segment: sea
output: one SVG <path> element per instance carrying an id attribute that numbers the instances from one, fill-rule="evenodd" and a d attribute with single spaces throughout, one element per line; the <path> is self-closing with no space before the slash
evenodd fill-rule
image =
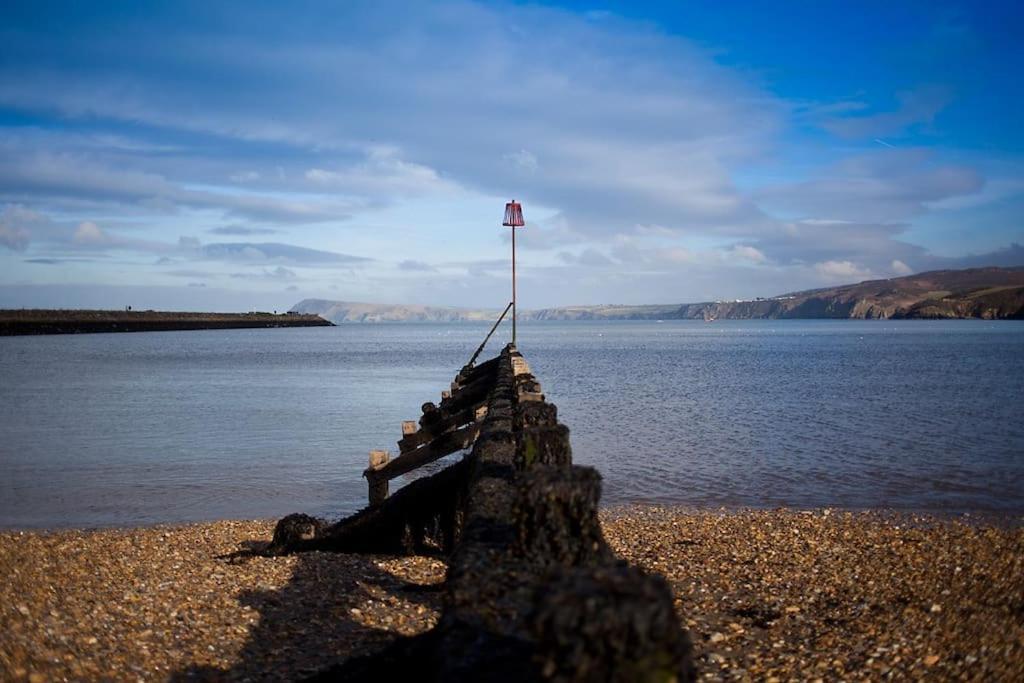
<path id="1" fill-rule="evenodd" d="M 602 504 L 661 503 L 697 508 L 894 509 L 949 514 L 977 513 L 1013 517 L 1024 513 L 1024 321 L 675 321 L 526 322 L 519 325 L 518 345 L 570 431 L 575 463 L 597 467 L 603 478 Z M 401 421 L 418 419 L 422 402 L 436 401 L 485 336 L 488 324 L 391 323 L 315 328 L 130 333 L 0 338 L 0 527 L 6 529 L 129 526 L 221 519 L 276 518 L 295 511 L 336 519 L 365 506 L 368 486 L 362 476 L 370 449 L 397 449 Z M 503 327 L 480 358 L 492 357 L 509 338 Z M 457 454 L 418 473 L 429 473 L 462 456 Z M 393 491 L 418 474 L 393 481 Z"/>

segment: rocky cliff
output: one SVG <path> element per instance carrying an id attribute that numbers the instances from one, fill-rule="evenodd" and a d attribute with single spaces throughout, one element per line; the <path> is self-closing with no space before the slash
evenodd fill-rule
<path id="1" fill-rule="evenodd" d="M 577 306 L 519 311 L 519 320 L 573 320 L 736 319 L 833 318 L 875 319 L 946 318 L 1024 319 L 1024 268 L 992 268 L 935 271 L 897 278 L 866 281 L 856 284 L 790 293 L 773 297 L 742 301 L 724 301 L 683 304 L 627 306 L 623 305 Z M 335 322 L 429 321 L 442 322 L 494 320 L 501 311 L 495 310 L 355 303 L 308 299 L 297 304 L 292 310 L 303 313 L 314 313 Z"/>

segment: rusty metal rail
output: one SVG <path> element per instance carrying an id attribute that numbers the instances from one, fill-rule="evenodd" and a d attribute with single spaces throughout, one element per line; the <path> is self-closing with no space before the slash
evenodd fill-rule
<path id="1" fill-rule="evenodd" d="M 422 405 L 423 413 L 419 421 L 403 421 L 402 426 L 402 438 L 398 443 L 400 455 L 393 460 L 389 451 L 377 449 L 370 451 L 368 468 L 363 472 L 368 484 L 368 499 L 371 506 L 379 505 L 388 497 L 390 480 L 459 451 L 471 447 L 479 433 L 479 423 L 486 414 L 487 398 L 491 391 L 497 366 L 494 362 L 485 363 L 479 368 L 475 368 L 475 362 L 513 305 L 511 301 L 502 312 L 468 362 L 457 375 L 448 390 L 443 391 L 440 407 L 428 402 Z"/>
<path id="2" fill-rule="evenodd" d="M 513 306 L 515 302 L 509 302 L 509 303 L 501 314 L 488 333 L 469 361 L 467 366 L 472 367 L 477 359 L 484 349 L 487 343 L 502 321 L 508 312 Z"/>

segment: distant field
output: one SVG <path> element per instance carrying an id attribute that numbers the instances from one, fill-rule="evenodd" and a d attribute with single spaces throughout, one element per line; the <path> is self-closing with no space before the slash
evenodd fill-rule
<path id="1" fill-rule="evenodd" d="M 190 312 L 85 310 L 17 309 L 13 310 L 0 310 L 0 336 L 47 334 L 63 334 L 184 330 L 250 328 L 329 326 L 334 324 L 317 315 L 292 313 L 278 314 L 262 312 L 238 313 L 214 313 Z"/>

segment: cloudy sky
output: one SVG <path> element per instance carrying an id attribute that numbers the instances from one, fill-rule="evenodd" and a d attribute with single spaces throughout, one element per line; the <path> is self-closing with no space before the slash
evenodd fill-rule
<path id="1" fill-rule="evenodd" d="M 723 3 L 713 12 L 707 3 L 244 2 L 60 3 L 6 1 L 0 16 L 0 306 L 140 307 L 237 310 L 286 308 L 303 298 L 499 307 L 508 300 L 508 231 L 500 225 L 505 200 L 521 200 L 528 225 L 518 233 L 522 307 L 599 303 L 662 303 L 750 297 L 939 268 L 1024 264 L 1024 96 L 1022 90 L 1024 15 L 1018 3 L 864 2 Z"/>

